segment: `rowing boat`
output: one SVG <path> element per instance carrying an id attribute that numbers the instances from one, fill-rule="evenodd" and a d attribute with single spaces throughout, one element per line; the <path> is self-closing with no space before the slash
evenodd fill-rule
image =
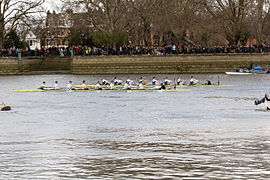
<path id="1" fill-rule="evenodd" d="M 96 90 L 92 89 L 88 90 L 56 90 L 50 89 L 46 90 L 36 89 L 15 89 L 12 91 L 17 92 L 46 92 L 50 91 L 55 92 L 98 92 L 102 91 L 111 92 L 151 92 L 155 91 L 162 92 L 176 92 L 191 91 L 191 89 L 167 89 L 163 90 L 155 89 L 133 89 L 129 90 L 117 89 L 110 90 L 112 89 Z"/>
<path id="2" fill-rule="evenodd" d="M 245 75 L 260 74 L 269 74 L 269 72 L 267 71 L 252 71 L 248 72 L 224 72 L 228 75 Z"/>
<path id="3" fill-rule="evenodd" d="M 247 72 L 224 72 L 228 75 L 250 75 L 253 73 Z"/>
<path id="4" fill-rule="evenodd" d="M 186 87 L 231 87 L 234 85 L 214 85 L 216 84 L 210 85 L 205 85 L 201 84 L 203 85 L 166 85 L 166 87 L 172 88 L 177 87 L 175 88 Z M 157 86 L 158 85 L 144 85 L 145 88 L 153 88 Z M 86 85 L 86 87 L 90 88 L 94 88 L 96 86 L 94 85 Z M 114 87 L 118 88 L 122 88 L 125 86 L 121 85 L 117 85 Z M 80 85 L 76 85 L 74 86 L 78 88 L 82 86 Z M 133 85 L 130 87 L 138 87 L 137 85 Z M 102 85 L 101 87 L 107 87 L 106 85 Z"/>

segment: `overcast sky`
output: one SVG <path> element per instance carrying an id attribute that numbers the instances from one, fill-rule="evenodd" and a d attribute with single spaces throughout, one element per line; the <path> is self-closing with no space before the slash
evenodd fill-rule
<path id="1" fill-rule="evenodd" d="M 61 1 L 59 0 L 46 0 L 44 4 L 44 6 L 47 12 L 49 10 L 54 10 L 58 11 L 59 7 L 60 9 Z"/>

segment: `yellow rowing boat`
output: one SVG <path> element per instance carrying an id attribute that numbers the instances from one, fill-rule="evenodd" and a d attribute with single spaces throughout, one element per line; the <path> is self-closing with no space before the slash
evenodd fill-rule
<path id="1" fill-rule="evenodd" d="M 32 89 L 15 89 L 12 91 L 17 92 L 46 92 L 50 91 L 55 92 L 70 92 L 68 91 L 77 92 L 98 92 L 102 91 L 111 92 L 151 92 L 155 91 L 164 92 L 178 92 L 191 91 L 191 89 L 167 89 L 163 90 L 147 89 L 137 89 L 125 90 L 119 89 L 112 90 L 108 89 L 102 90 L 93 90 L 95 89 L 89 90 L 55 90 L 49 89 L 51 90 Z"/>
<path id="2" fill-rule="evenodd" d="M 172 87 L 170 88 L 177 87 L 179 88 L 180 87 L 231 87 L 234 85 L 175 85 L 177 86 L 173 85 L 166 85 L 166 87 Z M 144 85 L 145 88 L 149 88 L 158 86 L 160 85 Z M 85 86 L 89 88 L 93 88 L 97 85 L 87 85 Z M 122 88 L 125 86 L 121 85 L 115 85 L 116 88 Z M 138 85 L 133 85 L 130 87 L 138 87 Z M 81 85 L 75 85 L 75 87 L 81 87 Z M 100 86 L 103 87 L 107 87 L 109 86 L 103 85 Z"/>

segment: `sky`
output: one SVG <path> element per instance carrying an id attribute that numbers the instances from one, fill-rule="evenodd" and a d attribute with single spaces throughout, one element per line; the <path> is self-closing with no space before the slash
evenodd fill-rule
<path id="1" fill-rule="evenodd" d="M 53 10 L 58 11 L 58 9 L 59 9 L 61 5 L 61 1 L 59 0 L 45 0 L 45 2 L 43 6 L 45 7 L 46 11 L 51 10 L 52 11 Z"/>

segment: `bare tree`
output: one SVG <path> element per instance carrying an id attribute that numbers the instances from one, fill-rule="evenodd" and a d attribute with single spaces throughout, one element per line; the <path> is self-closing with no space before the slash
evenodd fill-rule
<path id="1" fill-rule="evenodd" d="M 208 11 L 219 23 L 223 28 L 226 39 L 230 42 L 231 45 L 237 45 L 243 34 L 247 16 L 249 12 L 248 13 L 250 4 L 255 0 L 203 0 L 203 3 L 205 7 Z"/>
<path id="2" fill-rule="evenodd" d="M 269 32 L 268 34 L 269 28 L 269 24 L 270 6 L 270 1 L 268 0 L 257 0 L 253 3 L 255 4 L 254 9 L 256 9 L 254 13 L 253 19 L 256 19 L 255 24 L 253 20 L 254 27 L 256 30 L 256 35 L 258 43 L 258 45 L 261 45 L 268 41 L 269 44 L 269 40 L 266 40 L 269 38 Z"/>
<path id="3" fill-rule="evenodd" d="M 0 0 L 0 50 L 3 46 L 3 42 L 5 41 L 6 35 L 10 30 L 15 29 L 19 22 L 21 18 L 30 14 L 36 13 L 35 9 L 44 3 L 44 0 Z"/>
<path id="4" fill-rule="evenodd" d="M 167 23 L 176 38 L 178 39 L 179 45 L 182 45 L 184 41 L 184 38 L 187 37 L 187 34 L 194 20 L 194 15 L 196 11 L 197 1 L 198 0 L 189 1 L 191 0 L 172 0 L 170 1 L 162 0 L 164 9 L 165 10 L 165 14 L 167 18 Z"/>

